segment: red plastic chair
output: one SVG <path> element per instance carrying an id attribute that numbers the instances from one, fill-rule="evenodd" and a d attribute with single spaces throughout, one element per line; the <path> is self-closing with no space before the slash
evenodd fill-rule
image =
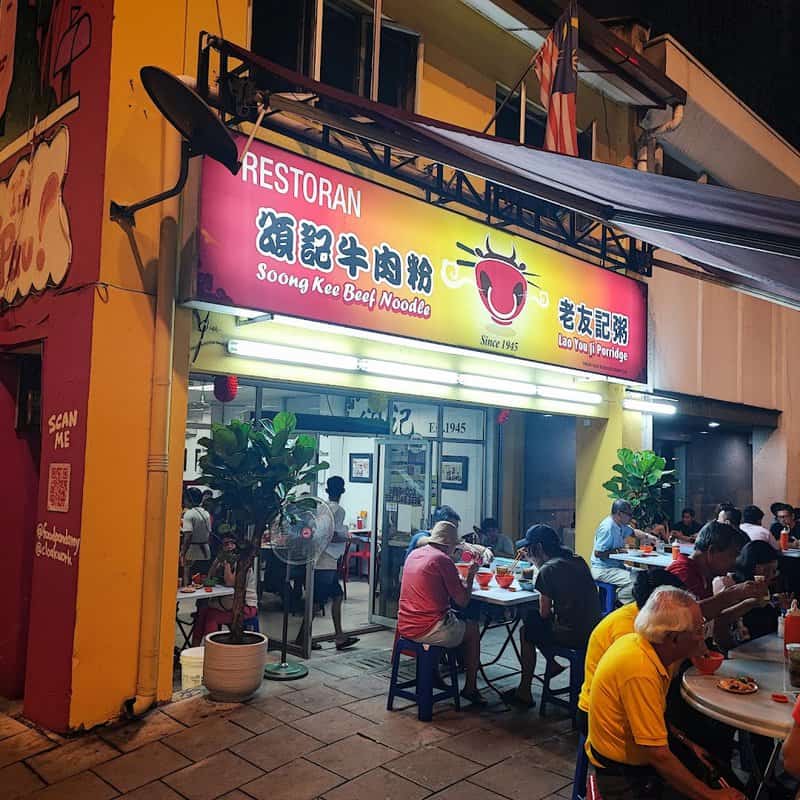
<path id="1" fill-rule="evenodd" d="M 360 549 L 349 553 L 348 561 L 352 559 L 357 559 L 359 564 L 357 573 L 360 578 L 362 573 L 360 563 L 366 563 L 366 569 L 369 570 L 369 561 L 371 553 L 371 544 L 364 543 Z M 349 564 L 346 573 L 349 578 Z"/>

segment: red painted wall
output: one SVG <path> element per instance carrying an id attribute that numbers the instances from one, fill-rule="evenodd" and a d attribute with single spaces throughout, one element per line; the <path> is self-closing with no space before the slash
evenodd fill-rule
<path id="1" fill-rule="evenodd" d="M 39 434 L 32 432 L 18 432 L 14 429 L 18 375 L 18 361 L 13 358 L 4 359 L 0 356 L 0 452 L 5 463 L 14 467 L 4 471 L 0 485 L 0 509 L 3 509 L 2 544 L 4 555 L 3 579 L 0 583 L 0 606 L 3 610 L 3 623 L 0 627 L 0 695 L 13 698 L 21 697 L 24 689 L 28 624 L 39 468 Z"/>

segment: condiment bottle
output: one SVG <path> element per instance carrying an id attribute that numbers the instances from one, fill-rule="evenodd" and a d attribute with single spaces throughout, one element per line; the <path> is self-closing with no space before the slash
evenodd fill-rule
<path id="1" fill-rule="evenodd" d="M 780 550 L 784 551 L 788 550 L 789 544 L 789 529 L 785 528 L 781 531 L 780 538 Z"/>
<path id="2" fill-rule="evenodd" d="M 795 643 L 800 643 L 800 610 L 798 607 L 797 600 L 793 600 L 790 608 L 785 616 L 784 627 L 784 645 Z"/>
<path id="3" fill-rule="evenodd" d="M 674 539 L 671 545 L 671 553 L 673 561 L 677 560 L 680 554 L 680 546 L 678 540 Z"/>

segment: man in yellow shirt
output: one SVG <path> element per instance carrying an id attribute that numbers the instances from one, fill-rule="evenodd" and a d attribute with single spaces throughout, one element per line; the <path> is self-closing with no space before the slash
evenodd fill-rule
<path id="1" fill-rule="evenodd" d="M 662 568 L 640 571 L 636 577 L 632 589 L 634 602 L 623 606 L 609 614 L 599 622 L 592 632 L 587 647 L 585 663 L 585 677 L 578 703 L 579 710 L 577 720 L 579 730 L 585 737 L 588 732 L 588 718 L 590 691 L 594 673 L 601 658 L 616 640 L 625 635 L 634 632 L 634 622 L 639 611 L 645 604 L 655 589 L 661 586 L 672 586 L 678 588 L 684 588 L 681 580 Z"/>
<path id="2" fill-rule="evenodd" d="M 653 800 L 661 796 L 661 789 L 665 784 L 681 796 L 695 800 L 743 800 L 744 796 L 734 788 L 711 789 L 693 775 L 669 749 L 667 728 L 664 715 L 671 676 L 670 667 L 704 650 L 704 625 L 699 606 L 690 593 L 673 587 L 660 587 L 654 591 L 636 618 L 635 632 L 618 639 L 601 658 L 593 678 L 590 695 L 588 753 L 596 769 L 599 793 L 606 800 Z"/>

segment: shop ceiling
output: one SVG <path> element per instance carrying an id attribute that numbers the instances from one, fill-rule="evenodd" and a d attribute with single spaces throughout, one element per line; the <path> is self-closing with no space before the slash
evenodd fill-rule
<path id="1" fill-rule="evenodd" d="M 422 189 L 429 203 L 466 208 L 483 216 L 488 224 L 533 234 L 606 267 L 649 275 L 655 250 L 660 247 L 681 255 L 731 280 L 800 304 L 800 203 L 552 154 L 394 109 L 330 87 L 278 66 L 230 42 L 203 33 L 198 66 L 197 92 L 220 111 L 226 124 L 255 122 L 261 102 L 265 111 L 262 126 Z M 212 52 L 219 59 L 218 87 L 209 80 Z"/>

